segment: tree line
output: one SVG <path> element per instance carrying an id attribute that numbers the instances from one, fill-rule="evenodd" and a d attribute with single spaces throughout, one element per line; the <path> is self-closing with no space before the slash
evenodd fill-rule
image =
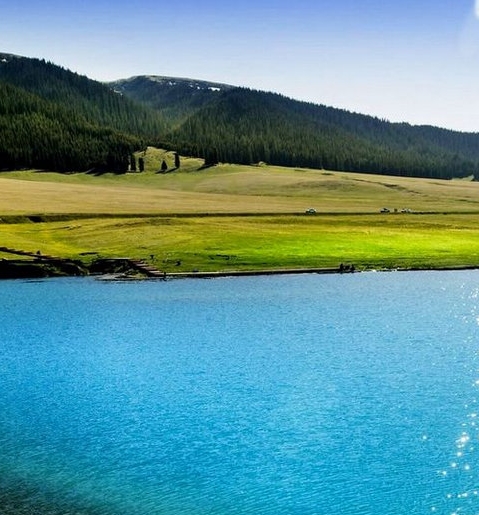
<path id="1" fill-rule="evenodd" d="M 206 160 L 247 164 L 263 161 L 272 164 L 293 167 L 307 167 L 358 172 L 449 179 L 453 177 L 463 177 L 477 174 L 479 162 L 479 135 L 462 133 L 426 126 L 416 127 L 406 124 L 396 124 L 375 118 L 342 110 L 295 101 L 280 95 L 238 88 L 224 93 L 218 101 L 193 114 L 178 128 L 170 132 L 165 140 L 165 144 L 184 153 L 201 156 Z"/>
<path id="2" fill-rule="evenodd" d="M 71 171 L 86 171 L 92 169 L 109 170 L 121 173 L 128 169 L 130 154 L 144 144 L 141 138 L 89 123 L 80 115 L 39 98 L 9 84 L 0 82 L 0 169 L 4 170 L 26 168 L 36 168 L 62 172 Z"/>

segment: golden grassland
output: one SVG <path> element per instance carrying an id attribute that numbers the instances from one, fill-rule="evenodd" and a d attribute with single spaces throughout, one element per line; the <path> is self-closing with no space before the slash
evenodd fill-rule
<path id="1" fill-rule="evenodd" d="M 357 269 L 388 268 L 479 266 L 479 183 L 468 181 L 446 181 L 263 166 L 220 165 L 201 170 L 201 160 L 182 158 L 181 169 L 164 174 L 158 173 L 163 159 L 173 163 L 172 154 L 149 148 L 145 155 L 146 172 L 121 175 L 58 174 L 32 171 L 7 172 L 0 174 L 0 246 L 86 260 L 102 257 L 129 257 L 143 259 L 168 272 L 221 271 L 298 268 L 338 267 L 340 263 L 354 263 Z M 305 210 L 310 207 L 316 208 L 317 215 L 306 215 Z M 383 207 L 389 208 L 391 213 L 379 213 Z"/>

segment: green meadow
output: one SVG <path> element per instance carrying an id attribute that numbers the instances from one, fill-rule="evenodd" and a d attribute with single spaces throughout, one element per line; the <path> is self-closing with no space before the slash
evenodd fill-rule
<path id="1" fill-rule="evenodd" d="M 0 246 L 89 261 L 98 257 L 126 257 L 142 259 L 167 272 L 194 272 L 339 267 L 340 263 L 355 265 L 356 269 L 426 268 L 479 266 L 479 183 L 468 181 L 446 181 L 274 167 L 265 165 L 251 166 L 221 165 L 201 170 L 201 160 L 182 158 L 180 170 L 158 173 L 164 158 L 172 167 L 173 155 L 150 147 L 144 156 L 146 172 L 121 175 L 58 174 L 33 171 L 7 172 L 0 174 Z M 317 214 L 305 215 L 307 208 L 314 208 Z M 0 254 L 3 258 L 10 258 L 11 254 Z M 386 207 L 390 212 L 380 213 Z"/>

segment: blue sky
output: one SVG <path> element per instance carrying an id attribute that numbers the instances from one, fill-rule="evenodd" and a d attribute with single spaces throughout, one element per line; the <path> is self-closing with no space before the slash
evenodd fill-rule
<path id="1" fill-rule="evenodd" d="M 278 0 L 239 0 L 235 2 L 212 0 L 115 0 L 0 0 L 0 51 L 46 59 L 97 80 L 110 80 L 145 74 L 198 78 L 281 93 L 294 98 L 339 107 L 396 121 L 436 125 L 454 129 L 479 132 L 479 9 L 473 0 Z"/>

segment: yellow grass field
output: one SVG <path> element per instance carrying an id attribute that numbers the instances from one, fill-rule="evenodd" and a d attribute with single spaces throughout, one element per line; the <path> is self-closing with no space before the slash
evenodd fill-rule
<path id="1" fill-rule="evenodd" d="M 261 166 L 220 165 L 211 169 L 181 171 L 165 174 L 150 172 L 117 176 L 109 174 L 98 177 L 81 174 L 63 175 L 41 172 L 8 172 L 0 175 L 0 214 L 63 213 L 220 213 L 299 213 L 313 206 L 318 212 L 374 213 L 387 206 L 392 210 L 410 209 L 418 212 L 445 211 L 468 212 L 479 211 L 479 183 L 468 181 L 446 181 L 286 168 Z"/>

